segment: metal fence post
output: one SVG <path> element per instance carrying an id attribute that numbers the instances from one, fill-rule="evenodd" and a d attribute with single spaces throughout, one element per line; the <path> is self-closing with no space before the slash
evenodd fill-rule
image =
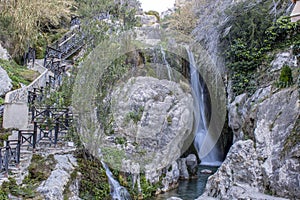
<path id="1" fill-rule="evenodd" d="M 21 145 L 21 141 L 18 139 L 16 150 L 16 155 L 17 153 L 16 158 L 17 167 L 19 165 L 20 161 L 20 157 Z"/>
<path id="2" fill-rule="evenodd" d="M 33 139 L 32 144 L 34 152 L 35 151 L 37 139 L 37 122 L 34 122 L 34 128 L 33 135 Z"/>
<path id="3" fill-rule="evenodd" d="M 3 165 L 3 160 L 2 153 L 2 149 L 0 146 L 0 171 L 2 171 Z M 2 140 L 2 142 L 3 142 L 3 141 Z"/>
<path id="4" fill-rule="evenodd" d="M 54 141 L 55 146 L 56 146 L 58 138 L 59 126 L 59 122 L 56 122 L 55 126 L 55 130 Z"/>
<path id="5" fill-rule="evenodd" d="M 65 125 L 68 129 L 69 127 L 69 109 L 68 107 L 66 111 L 65 121 Z"/>
<path id="6" fill-rule="evenodd" d="M 10 146 L 9 145 L 9 141 L 6 141 L 6 145 L 5 156 L 5 162 L 4 160 L 5 164 L 4 167 L 5 165 L 5 175 L 8 176 L 8 171 L 9 157 L 9 152 Z"/>

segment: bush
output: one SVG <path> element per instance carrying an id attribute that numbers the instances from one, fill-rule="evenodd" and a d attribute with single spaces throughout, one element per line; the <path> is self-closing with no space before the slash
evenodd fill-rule
<path id="1" fill-rule="evenodd" d="M 275 17 L 268 13 L 270 1 L 265 1 L 255 5 L 249 6 L 248 2 L 240 3 L 228 11 L 231 19 L 226 26 L 232 26 L 229 32 L 225 37 L 223 41 L 224 48 L 224 52 L 226 52 L 226 64 L 229 70 L 232 82 L 233 94 L 238 95 L 245 92 L 249 92 L 251 95 L 256 89 L 257 79 L 257 71 L 258 67 L 268 66 L 270 59 L 268 52 L 273 51 L 276 49 L 284 49 L 294 44 L 294 52 L 297 53 L 297 46 L 299 45 L 300 35 L 300 23 L 291 23 L 289 17 L 282 16 L 274 22 L 270 20 Z M 280 84 L 287 85 L 291 84 L 290 79 L 287 81 L 287 77 L 284 76 L 285 81 Z"/>
<path id="2" fill-rule="evenodd" d="M 289 66 L 285 65 L 282 69 L 280 74 L 279 81 L 279 87 L 287 87 L 293 84 L 292 70 L 291 69 Z"/>

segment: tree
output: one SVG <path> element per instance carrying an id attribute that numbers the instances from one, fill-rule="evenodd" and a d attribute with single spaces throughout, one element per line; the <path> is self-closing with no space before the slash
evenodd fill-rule
<path id="1" fill-rule="evenodd" d="M 195 13 L 194 6 L 194 2 L 188 2 L 190 3 L 186 3 L 183 7 L 180 8 L 163 23 L 166 24 L 167 24 L 169 28 L 183 33 L 184 34 L 189 35 L 196 26 L 197 24 L 197 17 Z"/>

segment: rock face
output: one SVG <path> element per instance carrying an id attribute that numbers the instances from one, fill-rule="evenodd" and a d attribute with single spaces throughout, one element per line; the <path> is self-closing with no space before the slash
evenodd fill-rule
<path id="1" fill-rule="evenodd" d="M 216 174 L 210 177 L 207 184 L 208 188 L 206 192 L 208 196 L 226 199 L 235 199 L 239 196 L 234 196 L 231 191 L 232 187 L 236 185 L 239 186 L 244 187 L 244 186 L 262 189 L 263 185 L 262 178 L 262 172 L 258 162 L 258 157 L 256 153 L 255 149 L 253 145 L 253 141 L 249 140 L 245 141 L 239 141 L 234 144 L 230 150 L 226 159 Z"/>
<path id="2" fill-rule="evenodd" d="M 6 71 L 0 66 L 0 96 L 2 96 L 8 92 L 12 89 L 12 81 L 9 77 Z"/>
<path id="3" fill-rule="evenodd" d="M 66 155 L 55 155 L 54 157 L 57 162 L 57 163 L 49 178 L 40 185 L 37 190 L 39 192 L 44 196 L 44 199 L 49 200 L 59 200 L 64 199 L 63 193 L 66 186 L 69 181 L 70 177 L 71 174 L 77 165 L 77 164 L 76 160 L 72 154 L 68 154 Z M 79 198 L 73 197 L 71 198 L 75 199 Z"/>
<path id="4" fill-rule="evenodd" d="M 131 174 L 145 173 L 146 179 L 151 183 L 155 183 L 162 180 L 163 186 L 162 190 L 166 191 L 177 186 L 178 180 L 180 176 L 180 167 L 176 161 L 187 149 L 191 144 L 193 140 L 193 129 L 194 113 L 193 100 L 190 89 L 181 83 L 172 82 L 167 80 L 161 80 L 151 77 L 132 77 L 125 83 L 118 85 L 112 93 L 111 107 L 114 131 L 113 135 L 103 135 L 102 138 L 101 150 L 105 160 L 113 168 L 118 168 L 117 162 L 121 162 L 120 171 L 124 171 Z M 118 152 L 114 154 L 122 155 L 121 161 L 117 159 L 118 156 L 111 157 L 112 151 Z M 193 161 L 197 159 L 189 158 L 191 167 L 195 167 Z M 139 166 L 138 173 L 133 166 Z M 162 175 L 166 176 L 162 179 Z"/>
<path id="5" fill-rule="evenodd" d="M 299 188 L 299 184 L 300 177 L 299 173 L 300 169 L 300 142 L 299 137 L 300 121 L 299 117 L 300 113 L 299 94 L 296 87 L 279 90 L 269 86 L 258 90 L 249 99 L 245 93 L 236 97 L 229 107 L 229 124 L 234 133 L 234 137 L 235 142 L 228 154 L 226 159 L 216 174 L 209 178 L 205 194 L 209 196 L 225 199 L 239 198 L 268 199 L 276 199 L 275 197 L 265 196 L 261 193 L 267 193 L 277 196 L 295 199 L 300 196 Z M 241 141 L 246 138 L 250 138 L 252 140 Z"/>
<path id="6" fill-rule="evenodd" d="M 145 15 L 136 15 L 135 17 L 140 19 L 141 24 L 144 26 L 151 26 L 156 23 L 157 23 L 158 20 L 157 20 L 156 16 L 152 15 L 148 15 L 144 14 Z"/>
<path id="7" fill-rule="evenodd" d="M 112 95 L 112 109 L 115 127 L 114 135 L 115 139 L 114 143 L 110 143 L 109 146 L 117 146 L 124 149 L 117 138 L 123 138 L 125 144 L 126 154 L 131 155 L 138 155 L 137 160 L 140 164 L 142 168 L 144 164 L 141 160 L 153 164 L 153 169 L 166 167 L 180 156 L 188 147 L 192 142 L 185 144 L 186 140 L 190 138 L 193 128 L 193 100 L 190 91 L 184 91 L 178 83 L 165 80 L 161 80 L 150 77 L 138 77 L 129 79 L 126 84 L 116 89 Z M 141 155 L 140 151 L 144 151 Z M 140 156 L 144 154 L 146 156 Z"/>
<path id="8" fill-rule="evenodd" d="M 0 59 L 4 60 L 8 60 L 12 58 L 11 57 L 7 51 L 7 50 L 3 48 L 1 44 L 0 45 Z"/>

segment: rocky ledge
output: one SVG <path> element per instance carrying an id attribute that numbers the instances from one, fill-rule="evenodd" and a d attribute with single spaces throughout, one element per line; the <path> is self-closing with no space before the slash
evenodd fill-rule
<path id="1" fill-rule="evenodd" d="M 236 97 L 229 107 L 229 124 L 234 133 L 234 143 L 229 152 L 224 162 L 217 172 L 209 178 L 204 196 L 214 197 L 224 199 L 281 199 L 274 196 L 296 199 L 300 196 L 299 186 L 300 174 L 300 141 L 299 136 L 300 124 L 299 113 L 300 115 L 299 93 L 295 87 L 280 90 L 269 86 L 258 90 L 255 94 L 249 97 L 245 94 Z"/>

